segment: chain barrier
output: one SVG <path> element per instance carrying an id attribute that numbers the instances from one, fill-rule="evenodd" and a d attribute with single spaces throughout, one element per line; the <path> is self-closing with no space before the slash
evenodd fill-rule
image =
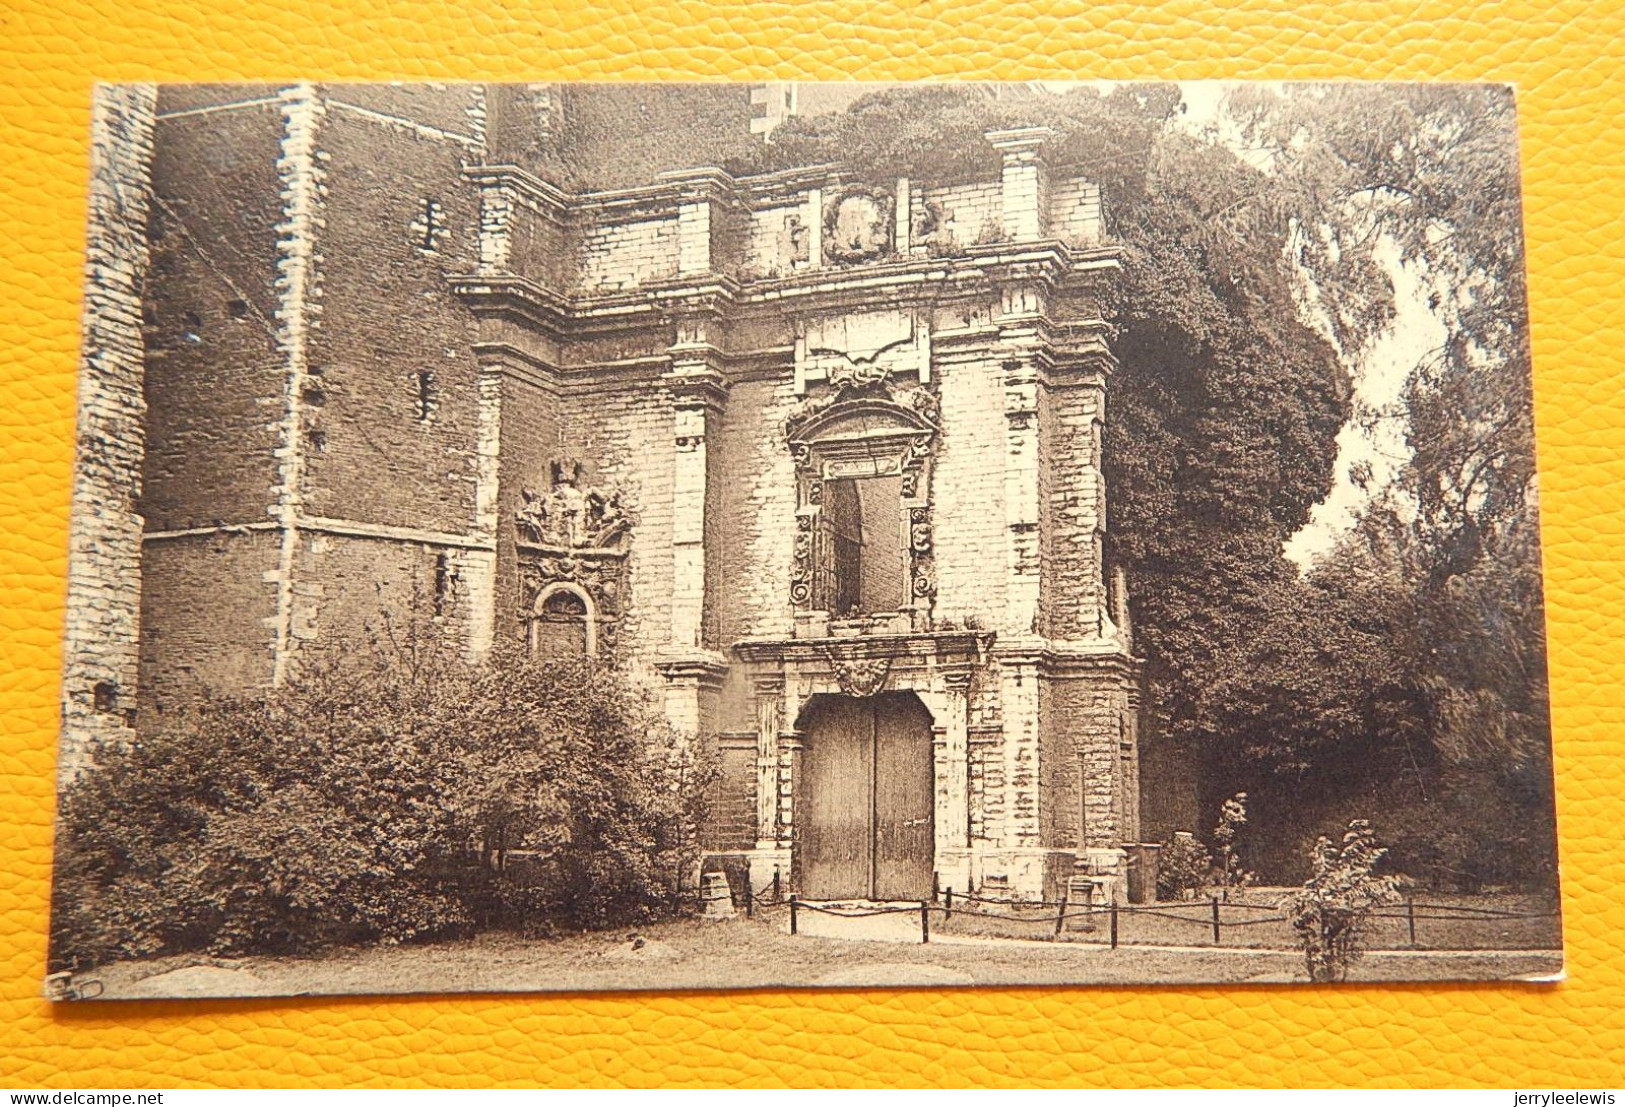
<path id="1" fill-rule="evenodd" d="M 948 888 L 940 905 L 922 900 L 916 905 L 862 908 L 802 901 L 793 893 L 783 901 L 790 906 L 790 933 L 798 933 L 797 913 L 802 910 L 844 918 L 867 918 L 889 915 L 919 913 L 922 943 L 930 942 L 930 913 L 937 912 L 946 922 L 958 911 L 963 917 L 1019 924 L 1052 926 L 1057 939 L 1065 932 L 1067 920 L 1088 920 L 1083 930 L 1095 931 L 1095 920 L 1105 915 L 1109 921 L 1109 944 L 1114 950 L 1120 946 L 1120 919 L 1125 916 L 1141 916 L 1186 923 L 1212 930 L 1212 945 L 1221 946 L 1224 928 L 1290 924 L 1290 919 L 1273 906 L 1241 903 L 1221 903 L 1217 896 L 1204 903 L 1139 905 L 1089 904 L 1079 908 L 1065 900 L 1010 901 L 960 893 Z M 1410 946 L 1416 947 L 1416 923 L 1428 921 L 1478 922 L 1556 918 L 1557 912 L 1526 912 L 1406 901 L 1404 911 L 1373 911 L 1371 918 L 1405 921 L 1409 928 Z M 1259 918 L 1224 918 L 1225 911 L 1271 912 Z M 1044 913 L 1036 915 L 986 910 L 987 906 Z M 1202 911 L 1201 917 L 1176 913 L 1183 909 Z M 970 904 L 984 905 L 967 909 Z"/>

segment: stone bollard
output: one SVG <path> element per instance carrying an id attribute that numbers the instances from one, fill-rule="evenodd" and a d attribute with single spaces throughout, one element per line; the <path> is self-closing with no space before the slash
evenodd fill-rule
<path id="1" fill-rule="evenodd" d="M 710 919 L 731 919 L 737 916 L 732 894 L 726 874 L 722 872 L 705 872 L 701 879 L 701 895 L 704 906 L 703 917 Z"/>
<path id="2" fill-rule="evenodd" d="M 1093 918 L 1089 913 L 1095 905 L 1100 882 L 1098 878 L 1083 874 L 1074 874 L 1068 878 L 1064 899 L 1066 904 L 1065 910 L 1072 916 L 1065 919 L 1064 926 L 1065 930 L 1087 932 L 1095 929 Z"/>

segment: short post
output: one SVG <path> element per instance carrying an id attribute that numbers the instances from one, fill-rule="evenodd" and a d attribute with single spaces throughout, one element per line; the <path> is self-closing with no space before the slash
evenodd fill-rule
<path id="1" fill-rule="evenodd" d="M 783 898 L 781 892 L 781 877 L 779 868 L 776 866 L 774 870 L 772 884 L 772 898 L 777 902 L 783 902 Z"/>
<path id="2" fill-rule="evenodd" d="M 1109 912 L 1110 934 L 1110 948 L 1114 949 L 1118 948 L 1119 939 L 1118 918 L 1118 906 L 1114 900 L 1110 905 Z"/>
<path id="3" fill-rule="evenodd" d="M 951 886 L 945 891 L 945 919 L 951 918 L 953 907 L 953 900 L 954 892 Z"/>
<path id="4" fill-rule="evenodd" d="M 754 910 L 754 892 L 748 871 L 747 870 L 745 881 L 745 912 L 748 919 L 753 918 Z"/>
<path id="5" fill-rule="evenodd" d="M 1407 895 L 1406 900 L 1406 908 L 1409 936 L 1409 944 L 1414 949 L 1417 943 L 1416 934 L 1416 922 L 1413 896 Z"/>
<path id="6" fill-rule="evenodd" d="M 930 908 L 929 901 L 922 900 L 920 903 L 920 913 L 922 940 L 922 944 L 928 944 L 930 940 L 929 919 L 929 912 Z"/>
<path id="7" fill-rule="evenodd" d="M 1069 900 L 1069 890 L 1063 887 L 1061 900 L 1054 933 L 1057 938 L 1061 935 L 1065 922 Z"/>
<path id="8" fill-rule="evenodd" d="M 1217 896 L 1211 897 L 1211 909 L 1213 944 L 1218 946 L 1221 940 L 1220 935 L 1220 902 Z"/>
<path id="9" fill-rule="evenodd" d="M 798 920 L 797 916 L 798 900 L 796 895 L 792 894 L 789 898 L 789 906 L 790 910 L 789 923 L 789 934 L 796 935 L 798 931 Z"/>

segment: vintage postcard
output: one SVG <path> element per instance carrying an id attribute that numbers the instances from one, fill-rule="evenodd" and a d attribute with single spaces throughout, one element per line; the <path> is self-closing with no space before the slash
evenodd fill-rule
<path id="1" fill-rule="evenodd" d="M 1492 85 L 1041 84 L 113 85 L 96 91 L 48 995 L 63 999 L 565 989 L 1554 979 L 1563 973 L 1516 124 L 1512 90 Z"/>

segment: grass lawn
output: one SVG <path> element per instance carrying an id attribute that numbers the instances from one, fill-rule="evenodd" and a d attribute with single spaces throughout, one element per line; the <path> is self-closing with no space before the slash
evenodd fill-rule
<path id="1" fill-rule="evenodd" d="M 641 929 L 639 946 L 624 932 L 583 934 L 548 940 L 527 940 L 508 934 L 490 934 L 464 941 L 332 952 L 318 957 L 253 957 L 234 959 L 186 956 L 113 964 L 83 975 L 103 981 L 105 999 L 436 992 L 663 990 L 816 986 L 852 987 L 1095 984 L 1286 983 L 1305 978 L 1300 956 L 1294 952 L 1239 948 L 1177 951 L 1066 941 L 1054 943 L 986 941 L 956 933 L 953 924 L 929 945 L 900 941 L 874 941 L 787 934 L 786 911 L 780 907 L 752 920 L 678 920 Z M 1505 980 L 1560 972 L 1561 953 L 1547 954 L 1376 954 L 1355 966 L 1356 981 Z"/>

